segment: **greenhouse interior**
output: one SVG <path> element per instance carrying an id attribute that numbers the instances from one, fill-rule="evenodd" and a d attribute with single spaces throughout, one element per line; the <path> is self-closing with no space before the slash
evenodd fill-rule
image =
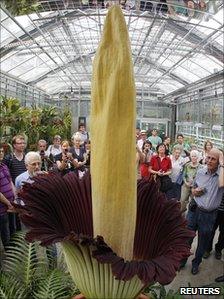
<path id="1" fill-rule="evenodd" d="M 137 299 L 177 298 L 189 299 L 224 298 L 224 180 L 223 176 L 224 130 L 224 23 L 223 0 L 1 0 L 0 87 L 0 299 L 99 299 Z"/>

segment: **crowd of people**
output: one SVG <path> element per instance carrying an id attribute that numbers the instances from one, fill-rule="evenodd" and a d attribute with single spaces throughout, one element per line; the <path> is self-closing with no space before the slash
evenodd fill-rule
<path id="1" fill-rule="evenodd" d="M 169 14 L 173 16 L 178 15 L 182 15 L 194 17 L 200 17 L 200 11 L 214 13 L 216 8 L 215 4 L 213 0 L 154 0 L 81 0 L 80 5 L 83 9 L 90 8 L 108 8 L 114 4 L 120 4 L 122 8 L 128 10 L 132 10 L 149 11 L 153 13 L 164 14 Z M 67 0 L 67 5 L 69 8 L 69 0 Z"/>
<path id="2" fill-rule="evenodd" d="M 160 191 L 166 195 L 167 200 L 175 200 L 180 201 L 180 209 L 184 216 L 186 217 L 189 229 L 198 232 L 198 242 L 195 257 L 192 262 L 192 267 L 191 274 L 196 275 L 199 271 L 199 266 L 202 262 L 202 258 L 208 258 L 212 252 L 214 235 L 219 226 L 219 234 L 217 243 L 215 245 L 215 258 L 220 260 L 222 256 L 222 251 L 224 248 L 224 197 L 223 152 L 213 146 L 212 142 L 207 139 L 202 150 L 198 149 L 197 145 L 186 143 L 183 134 L 177 134 L 176 141 L 172 145 L 170 137 L 166 136 L 163 141 L 158 135 L 158 131 L 153 129 L 149 137 L 147 131 L 136 128 L 136 159 L 138 178 L 143 178 L 147 180 L 153 179 L 158 181 Z M 185 267 L 187 260 L 183 260 L 179 268 Z M 216 281 L 224 281 L 224 277 L 220 276 Z"/>
<path id="3" fill-rule="evenodd" d="M 215 232 L 219 227 L 219 236 L 215 248 L 215 259 L 221 259 L 224 246 L 224 199 L 223 152 L 214 147 L 211 141 L 206 141 L 202 150 L 198 149 L 196 145 L 186 143 L 182 134 L 177 134 L 176 141 L 171 144 L 171 139 L 167 136 L 162 139 L 158 134 L 158 129 L 153 129 L 149 135 L 147 131 L 136 128 L 136 162 L 138 179 L 153 180 L 157 181 L 160 191 L 165 194 L 167 200 L 175 200 L 180 202 L 180 209 L 187 221 L 189 229 L 198 231 L 198 246 L 192 264 L 192 274 L 197 274 L 203 258 L 208 258 L 212 251 Z M 23 227 L 12 203 L 24 204 L 18 193 L 26 182 L 32 183 L 34 176 L 41 172 L 47 173 L 51 171 L 58 172 L 63 176 L 73 171 L 80 179 L 90 168 L 91 143 L 84 124 L 80 124 L 78 130 L 71 138 L 72 142 L 62 139 L 59 135 L 53 136 L 53 143 L 48 146 L 46 141 L 42 139 L 38 141 L 36 151 L 26 151 L 26 142 L 23 135 L 17 135 L 12 138 L 13 153 L 5 154 L 5 147 L 0 143 L 0 231 L 2 244 L 6 249 L 12 235 Z M 183 260 L 179 268 L 184 267 L 187 260 Z"/>

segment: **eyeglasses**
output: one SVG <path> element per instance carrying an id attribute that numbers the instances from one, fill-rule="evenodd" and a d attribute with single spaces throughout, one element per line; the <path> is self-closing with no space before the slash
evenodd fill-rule
<path id="1" fill-rule="evenodd" d="M 42 165 L 41 164 L 41 162 L 32 162 L 34 163 L 29 163 L 28 165 L 33 167 L 38 166 Z"/>
<path id="2" fill-rule="evenodd" d="M 207 156 L 206 159 L 207 160 L 208 160 L 214 161 L 219 160 L 214 157 Z"/>

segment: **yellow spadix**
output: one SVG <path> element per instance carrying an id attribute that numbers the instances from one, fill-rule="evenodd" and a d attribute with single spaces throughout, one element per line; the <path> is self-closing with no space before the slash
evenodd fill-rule
<path id="1" fill-rule="evenodd" d="M 125 21 L 123 14 L 119 6 L 115 5 L 109 11 L 105 21 L 103 34 L 93 64 L 92 92 L 91 119 L 91 166 L 93 218 L 94 236 L 102 234 L 107 244 L 120 256 L 126 259 L 132 259 L 136 217 L 136 177 L 135 158 L 136 154 L 135 143 L 135 127 L 136 115 L 135 88 L 132 59 L 127 27 Z"/>

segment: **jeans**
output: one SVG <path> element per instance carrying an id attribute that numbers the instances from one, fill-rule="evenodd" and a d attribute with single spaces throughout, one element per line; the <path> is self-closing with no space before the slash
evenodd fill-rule
<path id="1" fill-rule="evenodd" d="M 9 224 L 10 236 L 10 237 L 15 233 L 16 229 L 16 218 L 15 213 L 8 213 Z"/>
<path id="2" fill-rule="evenodd" d="M 213 244 L 213 240 L 215 235 L 216 230 L 219 226 L 219 234 L 218 241 L 215 245 L 215 251 L 221 253 L 221 252 L 224 248 L 224 211 L 220 210 L 218 210 L 217 217 L 216 221 L 213 228 L 212 235 L 209 245 L 206 251 L 208 251 L 208 252 L 212 251 Z"/>
<path id="3" fill-rule="evenodd" d="M 3 246 L 5 247 L 9 244 L 10 236 L 9 223 L 8 214 L 6 213 L 2 215 L 0 215 L 0 233 Z"/>
<path id="4" fill-rule="evenodd" d="M 210 241 L 212 237 L 213 228 L 217 217 L 217 210 L 210 212 L 201 211 L 198 207 L 196 210 L 192 212 L 193 211 L 188 211 L 187 216 L 188 224 L 188 228 L 194 231 L 198 231 L 198 242 L 195 257 L 192 261 L 192 265 L 198 267 L 202 260 L 203 255 L 207 249 L 209 245 Z"/>

